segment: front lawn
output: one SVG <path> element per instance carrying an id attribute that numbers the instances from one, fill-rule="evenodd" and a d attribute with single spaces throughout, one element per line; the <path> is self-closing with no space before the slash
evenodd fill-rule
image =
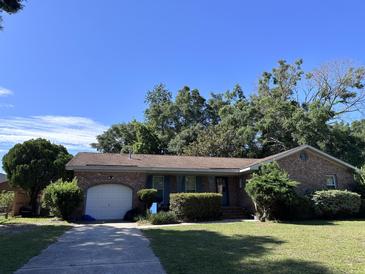
<path id="1" fill-rule="evenodd" d="M 31 258 L 37 255 L 45 248 L 52 243 L 71 226 L 64 222 L 53 221 L 48 218 L 11 218 L 7 220 L 0 216 L 0 273 L 12 273 L 26 263 Z"/>
<path id="2" fill-rule="evenodd" d="M 169 274 L 176 273 L 279 273 L 283 274 L 296 273 L 365 273 L 365 221 L 340 221 L 332 222 L 318 221 L 298 223 L 271 223 L 249 222 L 205 224 L 186 226 L 176 226 L 163 228 L 145 229 L 144 234 L 150 239 L 152 248 Z"/>

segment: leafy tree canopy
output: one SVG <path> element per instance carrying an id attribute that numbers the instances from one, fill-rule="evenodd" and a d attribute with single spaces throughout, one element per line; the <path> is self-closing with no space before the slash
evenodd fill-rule
<path id="1" fill-rule="evenodd" d="M 259 80 L 257 88 L 250 96 L 246 96 L 241 86 L 237 85 L 230 90 L 220 93 L 212 93 L 208 99 L 202 96 L 198 90 L 186 86 L 177 91 L 175 97 L 162 83 L 147 92 L 146 99 L 145 122 L 134 121 L 113 126 L 97 138 L 97 143 L 92 145 L 100 151 L 109 152 L 128 152 L 132 150 L 136 153 L 182 154 L 208 156 L 247 157 L 263 157 L 295 147 L 302 144 L 309 144 L 359 167 L 365 163 L 365 120 L 354 121 L 350 124 L 345 122 L 351 112 L 363 113 L 365 98 L 365 68 L 355 66 L 347 62 L 331 62 L 309 72 L 302 70 L 302 59 L 291 64 L 281 59 L 277 66 L 269 72 L 264 72 Z"/>
<path id="2" fill-rule="evenodd" d="M 0 29 L 2 29 L 2 24 L 1 26 L 2 20 L 1 13 L 4 12 L 9 13 L 7 14 L 12 14 L 17 12 L 23 8 L 22 2 L 24 1 L 22 0 L 0 0 Z"/>
<path id="3" fill-rule="evenodd" d="M 39 138 L 27 141 L 21 144 L 17 144 L 12 148 L 8 152 L 3 158 L 3 168 L 7 174 L 7 177 L 11 185 L 16 187 L 20 187 L 28 192 L 31 200 L 32 209 L 34 214 L 36 213 L 38 196 L 41 190 L 53 181 L 55 181 L 60 178 L 68 178 L 71 174 L 65 170 L 65 165 L 72 157 L 64 146 L 53 144 L 47 140 Z"/>

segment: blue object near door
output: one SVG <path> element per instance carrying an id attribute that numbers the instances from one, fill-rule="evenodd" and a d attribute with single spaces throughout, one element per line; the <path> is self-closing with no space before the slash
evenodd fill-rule
<path id="1" fill-rule="evenodd" d="M 155 202 L 156 203 L 152 203 L 152 205 L 150 209 L 151 214 L 157 214 L 157 203 Z"/>

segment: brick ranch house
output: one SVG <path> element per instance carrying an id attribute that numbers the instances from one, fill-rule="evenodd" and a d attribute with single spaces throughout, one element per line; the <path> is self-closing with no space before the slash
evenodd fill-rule
<path id="1" fill-rule="evenodd" d="M 84 190 L 85 196 L 84 202 L 77 215 L 89 215 L 97 219 L 121 219 L 128 210 L 141 206 L 137 196 L 137 191 L 143 188 L 154 188 L 158 190 L 162 205 L 169 206 L 169 193 L 186 192 L 217 192 L 222 194 L 222 208 L 225 217 L 239 217 L 245 213 L 252 212 L 253 206 L 252 202 L 244 190 L 245 183 L 252 173 L 265 163 L 275 161 L 289 174 L 290 178 L 300 182 L 298 192 L 302 194 L 310 193 L 315 190 L 328 188 L 349 189 L 354 182 L 353 174 L 357 168 L 308 145 L 304 145 L 293 149 L 261 159 L 181 156 L 163 155 L 91 153 L 79 153 L 65 166 L 69 170 L 73 170 L 75 175 L 78 179 L 79 186 Z"/>

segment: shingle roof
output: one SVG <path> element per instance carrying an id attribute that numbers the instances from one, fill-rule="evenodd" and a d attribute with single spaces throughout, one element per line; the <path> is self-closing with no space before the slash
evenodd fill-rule
<path id="1" fill-rule="evenodd" d="M 240 172 L 257 169 L 262 164 L 283 158 L 302 150 L 308 149 L 330 160 L 354 170 L 357 170 L 357 168 L 330 155 L 308 145 L 304 145 L 264 158 L 259 159 L 249 158 L 206 157 L 187 156 L 165 155 L 137 154 L 133 154 L 129 158 L 129 154 L 107 153 L 98 153 L 82 152 L 77 154 L 65 167 L 70 170 L 85 170 L 89 169 L 114 170 L 171 170 L 192 170 L 196 172 L 202 171 L 209 173 L 215 171 L 230 172 Z"/>
<path id="2" fill-rule="evenodd" d="M 75 167 L 110 166 L 130 167 L 147 168 L 160 168 L 193 169 L 241 169 L 258 161 L 258 159 L 246 158 L 236 158 L 214 157 L 203 157 L 187 156 L 165 155 L 137 154 L 132 154 L 130 159 L 129 154 L 107 153 L 97 153 L 83 152 L 77 154 L 67 165 L 68 168 Z"/>

